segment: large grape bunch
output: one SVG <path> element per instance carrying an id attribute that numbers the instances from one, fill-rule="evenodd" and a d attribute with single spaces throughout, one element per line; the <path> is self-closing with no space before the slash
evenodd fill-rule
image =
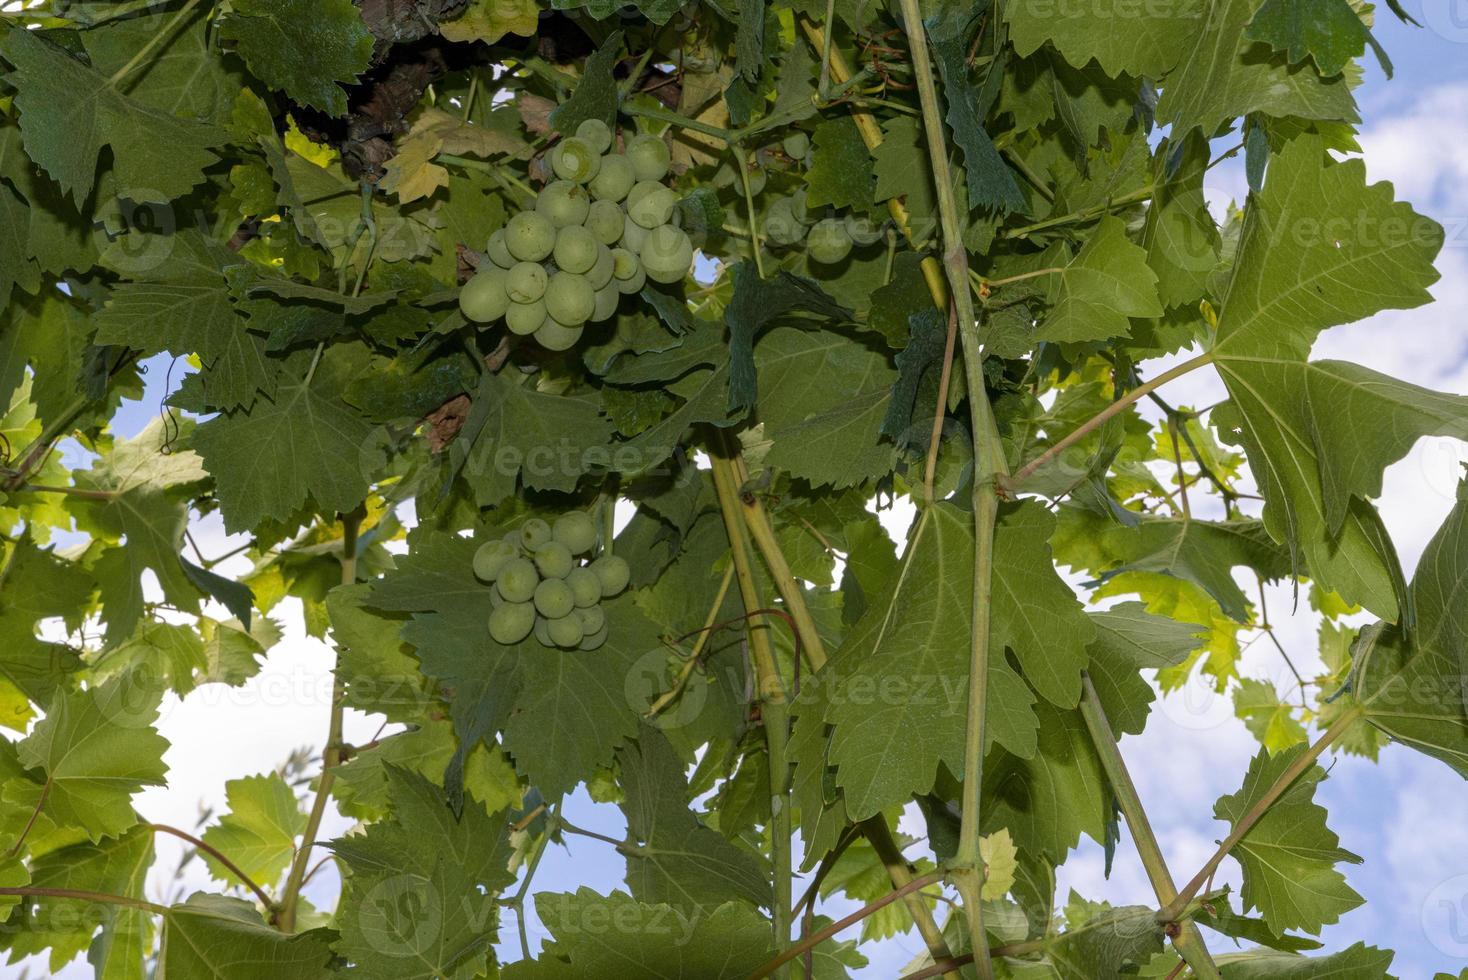
<path id="1" fill-rule="evenodd" d="M 586 323 L 606 320 L 615 314 L 621 295 L 640 292 L 647 279 L 666 284 L 683 280 L 693 263 L 693 247 L 688 235 L 675 224 L 676 193 L 662 183 L 669 170 L 670 153 L 663 140 L 646 134 L 631 138 L 623 153 L 615 150 L 611 131 L 602 121 L 584 120 L 573 136 L 560 141 L 549 156 L 555 179 L 543 188 L 532 209 L 519 212 L 491 236 L 478 271 L 460 291 L 460 309 L 469 320 L 485 324 L 503 320 L 512 334 L 532 335 L 540 345 L 555 352 L 568 349 L 578 342 Z"/>
<path id="2" fill-rule="evenodd" d="M 609 633 L 601 601 L 621 593 L 628 586 L 630 570 L 626 560 L 609 554 L 583 563 L 595 547 L 597 535 L 594 523 L 586 513 L 573 510 L 555 519 L 554 526 L 539 518 L 530 519 L 500 539 L 479 546 L 473 560 L 473 571 L 480 580 L 493 585 L 493 608 L 488 621 L 489 636 L 500 645 L 514 645 L 533 634 L 544 647 L 593 651 L 604 643 Z"/>

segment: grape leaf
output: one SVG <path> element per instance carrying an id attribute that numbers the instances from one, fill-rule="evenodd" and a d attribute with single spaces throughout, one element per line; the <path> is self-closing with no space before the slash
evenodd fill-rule
<path id="1" fill-rule="evenodd" d="M 0 43 L 0 55 L 16 69 L 7 79 L 15 87 L 26 153 L 80 205 L 92 192 L 99 155 L 104 146 L 112 150 L 112 171 L 118 193 L 140 203 L 166 202 L 188 191 L 203 179 L 203 171 L 219 158 L 212 150 L 226 141 L 225 131 L 209 124 L 183 119 L 120 93 L 111 81 L 30 30 L 12 30 Z"/>
<path id="2" fill-rule="evenodd" d="M 619 890 L 605 897 L 584 887 L 573 893 L 541 893 L 536 896 L 536 911 L 555 941 L 543 948 L 538 959 L 512 963 L 504 969 L 505 980 L 603 980 L 609 963 L 628 975 L 663 980 L 706 980 L 747 976 L 773 955 L 768 921 L 750 906 L 731 902 L 700 916 L 688 916 L 668 906 L 640 904 Z"/>
<path id="3" fill-rule="evenodd" d="M 321 980 L 330 975 L 331 952 L 325 930 L 315 930 L 289 935 L 263 922 L 254 906 L 240 899 L 198 892 L 185 902 L 171 906 L 164 916 L 163 938 L 159 958 L 158 974 L 174 978 L 208 978 L 212 980 L 256 980 L 263 975 L 280 980 Z"/>
<path id="4" fill-rule="evenodd" d="M 865 210 L 872 205 L 872 186 L 874 175 L 872 158 L 854 122 L 848 115 L 840 115 L 816 125 L 813 135 L 814 156 L 806 181 L 807 205 L 811 208 L 832 207 Z"/>
<path id="5" fill-rule="evenodd" d="M 164 785 L 167 768 L 161 758 L 169 743 L 154 730 L 160 696 L 123 679 L 83 691 L 59 691 L 48 707 L 47 714 L 17 746 L 22 765 L 43 770 L 47 782 L 37 795 L 44 794 L 44 809 L 56 824 L 81 828 L 93 842 L 122 833 L 138 821 L 130 797 L 145 786 Z"/>
<path id="6" fill-rule="evenodd" d="M 1208 277 L 1220 263 L 1221 238 L 1204 196 L 1204 180 L 1210 158 L 1208 142 L 1196 132 L 1187 138 L 1177 170 L 1159 181 L 1145 219 L 1141 238 L 1148 264 L 1156 275 L 1158 296 L 1164 308 L 1195 304 L 1206 293 Z"/>
<path id="7" fill-rule="evenodd" d="M 1393 200 L 1389 184 L 1366 185 L 1361 162 L 1329 163 L 1320 138 L 1305 136 L 1290 143 L 1272 163 L 1264 191 L 1251 197 L 1234 269 L 1220 314 L 1213 357 L 1238 413 L 1239 433 L 1266 501 L 1263 519 L 1273 538 L 1286 544 L 1318 583 L 1390 620 L 1411 614 L 1396 554 L 1366 499 L 1380 493 L 1382 470 L 1405 454 L 1422 434 L 1468 434 L 1468 399 L 1437 394 L 1349 363 L 1307 360 L 1310 345 L 1321 330 L 1390 308 L 1411 308 L 1430 301 L 1426 288 L 1438 277 L 1431 263 L 1442 241 L 1441 227 Z M 1322 224 L 1319 216 L 1343 210 L 1356 216 L 1344 226 Z"/>
<path id="8" fill-rule="evenodd" d="M 226 124 L 235 95 L 242 90 L 243 80 L 235 62 L 218 57 L 210 45 L 209 18 L 200 10 L 182 26 L 170 25 L 175 13 L 165 11 L 142 16 L 116 19 L 79 35 L 95 70 L 109 77 L 129 63 L 143 45 L 171 29 L 171 33 L 121 86 L 127 96 L 175 116 L 218 124 Z"/>
<path id="9" fill-rule="evenodd" d="M 1219 957 L 1218 961 L 1223 976 L 1228 980 L 1335 980 L 1389 980 L 1388 970 L 1394 957 L 1392 952 L 1357 942 L 1341 951 L 1323 956 L 1308 957 L 1270 950 L 1256 950 Z"/>
<path id="10" fill-rule="evenodd" d="M 1084 68 L 1093 58 L 1108 75 L 1115 77 L 1124 74 L 1157 78 L 1168 72 L 1185 56 L 1201 24 L 1206 23 L 1202 4 L 1180 3 L 1149 9 L 1146 16 L 1127 18 L 1125 25 L 1119 24 L 1116 8 L 1086 7 L 1065 7 L 1061 16 L 1052 0 L 1023 0 L 1005 7 L 1005 15 L 1017 54 L 1028 58 L 1049 41 L 1074 68 Z"/>
<path id="11" fill-rule="evenodd" d="M 1052 275 L 1048 300 L 1052 307 L 1040 323 L 1037 338 L 1044 340 L 1066 342 L 1101 340 L 1128 333 L 1128 317 L 1155 317 L 1164 313 L 1157 295 L 1158 276 L 1146 264 L 1146 252 L 1128 239 L 1124 223 L 1114 216 L 1104 217 L 1078 254 L 1059 272 Z"/>
<path id="12" fill-rule="evenodd" d="M 226 530 L 247 531 L 265 519 L 285 520 L 308 501 L 324 511 L 349 512 L 363 500 L 369 488 L 360 457 L 372 428 L 340 398 L 339 386 L 311 376 L 310 371 L 298 376 L 283 375 L 273 398 L 259 398 L 251 408 L 225 412 L 197 427 L 191 443 L 215 481 Z"/>
<path id="13" fill-rule="evenodd" d="M 1352 654 L 1356 661 L 1353 676 L 1354 693 L 1369 723 L 1399 742 L 1439 759 L 1459 773 L 1468 775 L 1468 697 L 1461 680 L 1468 672 L 1468 632 L 1461 615 L 1468 586 L 1468 484 L 1460 483 L 1457 503 L 1423 553 L 1411 586 L 1418 618 L 1416 629 L 1406 634 L 1398 627 L 1381 625 L 1365 630 Z"/>
<path id="14" fill-rule="evenodd" d="M 1141 603 L 1128 602 L 1088 615 L 1096 629 L 1096 637 L 1087 649 L 1091 661 L 1087 669 L 1112 729 L 1117 733 L 1139 734 L 1144 730 L 1149 706 L 1154 699 L 1153 687 L 1138 673 L 1142 669 L 1161 669 L 1182 663 L 1199 644 L 1198 634 L 1204 627 L 1148 613 Z"/>
<path id="15" fill-rule="evenodd" d="M 1274 753 L 1309 739 L 1304 727 L 1294 716 L 1295 705 L 1282 701 L 1272 682 L 1250 678 L 1242 678 L 1233 695 L 1235 713 L 1265 749 Z"/>
<path id="16" fill-rule="evenodd" d="M 508 33 L 533 38 L 538 27 L 540 6 L 533 0 L 470 0 L 468 6 L 457 18 L 440 22 L 439 33 L 447 39 L 455 42 L 481 41 L 492 45 Z"/>
<path id="17" fill-rule="evenodd" d="M 1346 884 L 1344 876 L 1334 868 L 1338 862 L 1360 863 L 1360 857 L 1338 847 L 1338 837 L 1326 827 L 1326 810 L 1314 801 L 1316 786 L 1326 773 L 1314 765 L 1273 804 L 1230 853 L 1243 867 L 1242 899 L 1246 908 L 1258 908 L 1267 926 L 1278 935 L 1295 928 L 1318 934 L 1322 926 L 1336 922 L 1342 914 L 1361 904 L 1363 899 Z M 1307 749 L 1302 743 L 1276 753 L 1263 752 L 1253 760 L 1239 792 L 1218 799 L 1214 816 L 1235 826 L 1262 798 L 1279 776 Z"/>
<path id="18" fill-rule="evenodd" d="M 689 807 L 683 764 L 663 735 L 654 728 L 644 727 L 635 742 L 627 743 L 617 754 L 629 839 L 638 843 L 627 851 L 627 882 L 635 899 L 645 904 L 667 904 L 689 915 L 711 912 L 727 901 L 740 901 L 767 908 L 772 900 L 767 867 L 760 858 L 730 842 L 718 832 L 702 825 Z"/>
<path id="19" fill-rule="evenodd" d="M 815 281 L 782 270 L 770 279 L 763 278 L 752 262 L 742 262 L 731 271 L 734 293 L 725 311 L 725 321 L 729 330 L 730 367 L 729 372 L 729 411 L 731 415 L 746 413 L 757 401 L 757 373 L 753 344 L 759 334 L 773 323 L 796 312 L 806 313 L 837 323 L 850 321 L 851 313 L 830 298 Z"/>
<path id="20" fill-rule="evenodd" d="M 226 856 L 253 881 L 267 888 L 277 881 L 295 853 L 295 838 L 305 830 L 306 818 L 290 785 L 277 773 L 232 779 L 224 783 L 228 810 L 203 834 L 203 840 Z M 237 876 L 212 856 L 204 854 L 204 860 L 212 875 L 222 881 L 239 884 Z"/>
<path id="21" fill-rule="evenodd" d="M 235 43 L 235 49 L 256 77 L 298 102 L 337 117 L 347 112 L 347 96 L 338 83 L 352 85 L 370 65 L 374 42 L 356 5 L 348 0 L 235 0 L 219 27 L 221 37 Z"/>
<path id="22" fill-rule="evenodd" d="M 69 629 L 80 626 L 80 613 L 87 608 L 94 588 L 94 578 L 78 564 L 61 559 L 50 552 L 38 548 L 26 537 L 14 542 L 5 558 L 9 571 L 0 583 L 0 705 L 4 706 L 3 724 L 23 730 L 31 714 L 30 703 L 48 704 L 65 676 L 81 667 L 81 661 L 75 650 L 61 643 L 43 641 L 36 636 L 36 625 L 43 619 L 63 616 Z"/>
<path id="23" fill-rule="evenodd" d="M 456 818 L 436 785 L 410 771 L 388 765 L 386 769 L 393 819 L 372 824 L 365 833 L 336 839 L 330 846 L 351 870 L 344 890 L 336 951 L 354 963 L 362 976 L 390 980 L 431 980 L 482 976 L 491 960 L 496 925 L 494 894 L 515 881 L 508 867 L 512 851 L 503 814 L 491 815 L 478 805 L 466 806 Z"/>
<path id="24" fill-rule="evenodd" d="M 1364 53 L 1367 40 L 1367 28 L 1347 0 L 1322 0 L 1308 4 L 1293 0 L 1265 0 L 1254 15 L 1246 32 L 1247 39 L 1268 43 L 1276 52 L 1286 53 L 1292 64 L 1312 58 L 1320 74 L 1327 77 L 1340 74 L 1347 64 Z"/>
<path id="25" fill-rule="evenodd" d="M 581 77 L 569 98 L 550 112 L 550 124 L 560 132 L 569 135 L 574 133 L 581 123 L 589 119 L 596 119 L 610 126 L 615 122 L 618 94 L 613 72 L 622 48 L 623 32 L 615 29 L 602 42 L 595 52 L 586 60 Z"/>
<path id="26" fill-rule="evenodd" d="M 1025 210 L 1025 200 L 1014 177 L 985 128 L 984 121 L 998 93 L 995 83 L 1002 77 L 1002 60 L 991 65 L 985 82 L 976 86 L 970 78 L 972 36 L 983 15 L 973 8 L 964 9 L 952 5 L 941 8 L 942 13 L 929 24 L 929 34 L 944 88 L 945 117 L 954 139 L 963 152 L 968 191 L 968 206 L 1003 212 Z"/>

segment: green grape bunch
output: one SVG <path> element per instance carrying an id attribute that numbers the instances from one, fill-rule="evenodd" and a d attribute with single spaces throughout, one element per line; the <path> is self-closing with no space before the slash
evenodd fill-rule
<path id="1" fill-rule="evenodd" d="M 460 308 L 468 320 L 485 325 L 503 320 L 511 334 L 534 337 L 541 346 L 552 351 L 568 350 L 580 340 L 586 324 L 605 321 L 615 315 L 621 296 L 639 292 L 648 280 L 664 284 L 678 283 L 688 274 L 693 261 L 693 242 L 675 221 L 677 194 L 663 182 L 669 172 L 670 152 L 662 139 L 646 134 L 634 136 L 620 153 L 613 145 L 613 133 L 603 121 L 590 118 L 554 147 L 548 159 L 555 178 L 540 191 L 532 208 L 518 213 L 490 236 L 479 269 L 460 291 Z"/>
<path id="2" fill-rule="evenodd" d="M 488 621 L 488 633 L 498 645 L 517 645 L 533 633 L 542 646 L 567 650 L 595 651 L 606 642 L 608 627 L 602 601 L 619 595 L 629 584 L 630 570 L 625 559 L 611 554 L 589 559 L 598 539 L 594 521 L 582 511 L 569 511 L 550 523 L 534 517 L 499 539 L 486 542 L 477 549 L 472 563 L 476 578 L 492 585 L 494 606 Z"/>

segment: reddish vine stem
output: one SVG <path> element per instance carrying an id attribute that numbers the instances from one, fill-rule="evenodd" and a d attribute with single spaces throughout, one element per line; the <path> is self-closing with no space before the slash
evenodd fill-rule
<path id="1" fill-rule="evenodd" d="M 934 486 L 937 460 L 943 422 L 946 412 L 957 333 L 958 317 L 957 304 L 950 304 L 946 338 L 937 399 L 930 435 L 930 443 L 926 457 L 924 481 L 924 500 L 931 505 L 934 501 Z"/>
<path id="2" fill-rule="evenodd" d="M 29 886 L 20 887 L 0 887 L 0 895 L 26 897 L 46 897 L 84 901 L 128 907 L 146 911 L 152 914 L 165 915 L 169 911 L 166 907 L 140 899 L 113 894 L 82 890 Z"/>
<path id="3" fill-rule="evenodd" d="M 43 786 L 37 802 L 26 824 L 14 844 L 7 853 L 7 857 L 13 857 L 18 853 L 31 832 L 43 809 L 52 787 L 52 782 L 49 778 Z"/>
<path id="4" fill-rule="evenodd" d="M 169 834 L 189 843 L 202 852 L 210 855 L 234 875 L 257 896 L 264 907 L 273 914 L 278 910 L 278 905 L 265 890 L 223 853 L 200 838 L 182 830 L 166 824 L 149 823 L 144 825 L 153 832 Z"/>

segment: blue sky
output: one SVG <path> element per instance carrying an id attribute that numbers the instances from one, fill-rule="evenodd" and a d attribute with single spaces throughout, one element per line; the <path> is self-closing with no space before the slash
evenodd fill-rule
<path id="1" fill-rule="evenodd" d="M 1406 0 L 1405 7 L 1429 28 L 1404 26 L 1382 7 L 1376 33 L 1397 67 L 1395 80 L 1387 81 L 1369 56 L 1366 82 L 1360 91 L 1367 164 L 1373 178 L 1390 177 L 1413 204 L 1450 227 L 1435 308 L 1385 317 L 1328 333 L 1316 353 L 1355 360 L 1439 389 L 1468 393 L 1468 353 L 1461 321 L 1468 305 L 1468 117 L 1468 5 L 1461 0 Z M 1348 869 L 1348 880 L 1369 902 L 1323 934 L 1332 949 L 1363 939 L 1398 951 L 1393 973 L 1410 980 L 1468 967 L 1468 785 L 1440 764 L 1393 745 L 1376 765 L 1355 758 L 1338 759 L 1320 792 L 1343 846 L 1363 856 L 1364 864 Z M 261 675 L 287 694 L 267 695 L 265 686 L 168 707 L 163 723 L 174 774 L 170 788 L 145 792 L 138 804 L 148 818 L 190 825 L 200 801 L 221 802 L 224 777 L 270 770 L 292 747 L 319 742 L 326 712 L 323 688 L 331 652 L 293 629 Z M 1125 740 L 1124 750 L 1177 879 L 1189 877 L 1222 833 L 1210 815 L 1214 799 L 1235 789 L 1256 746 L 1223 701 L 1210 698 L 1201 684 L 1163 702 L 1144 736 Z M 1420 447 L 1389 473 L 1381 507 L 1409 567 L 1447 509 L 1456 464 L 1468 458 L 1462 447 L 1438 442 Z M 569 837 L 569 847 L 550 849 L 536 878 L 536 891 L 622 888 L 623 861 L 603 842 Z M 1102 880 L 1100 849 L 1087 840 L 1073 855 L 1062 878 L 1092 898 L 1154 903 L 1129 841 L 1121 843 L 1111 881 Z M 116 422 L 119 432 L 133 434 L 154 417 L 163 393 L 168 358 L 154 358 L 143 401 L 125 404 Z M 910 936 L 867 950 L 873 961 L 863 976 L 893 977 L 921 948 Z M 580 790 L 567 803 L 567 816 L 576 823 L 619 835 L 623 825 L 616 809 L 597 805 Z M 1308 617 L 1277 614 L 1282 637 L 1298 661 L 1313 658 L 1314 622 Z M 1259 645 L 1250 650 L 1244 673 L 1283 681 L 1285 669 Z M 1218 168 L 1216 195 L 1242 196 L 1242 174 L 1237 166 Z M 221 529 L 207 525 L 199 531 L 207 553 L 226 549 Z M 377 724 L 360 716 L 348 718 L 348 738 L 369 738 Z M 513 913 L 504 918 L 504 955 L 518 956 Z M 1286 590 L 1270 594 L 1272 610 L 1291 608 Z M 75 961 L 62 975 L 90 976 L 84 963 Z M 252 732 L 250 740 L 222 740 L 219 732 Z M 533 949 L 543 934 L 533 917 L 528 926 Z M 1227 861 L 1222 879 L 1237 884 L 1236 866 Z M 334 883 L 321 881 L 317 898 L 328 901 Z M 1176 400 L 1206 403 L 1207 396 L 1188 391 Z M 907 821 L 903 829 L 920 835 L 920 823 Z M 187 878 L 195 887 L 208 887 L 196 873 Z M 0 968 L 0 975 L 18 976 L 19 967 Z M 851 907 L 837 903 L 828 910 L 836 915 Z M 339 819 L 328 833 L 346 829 Z"/>

